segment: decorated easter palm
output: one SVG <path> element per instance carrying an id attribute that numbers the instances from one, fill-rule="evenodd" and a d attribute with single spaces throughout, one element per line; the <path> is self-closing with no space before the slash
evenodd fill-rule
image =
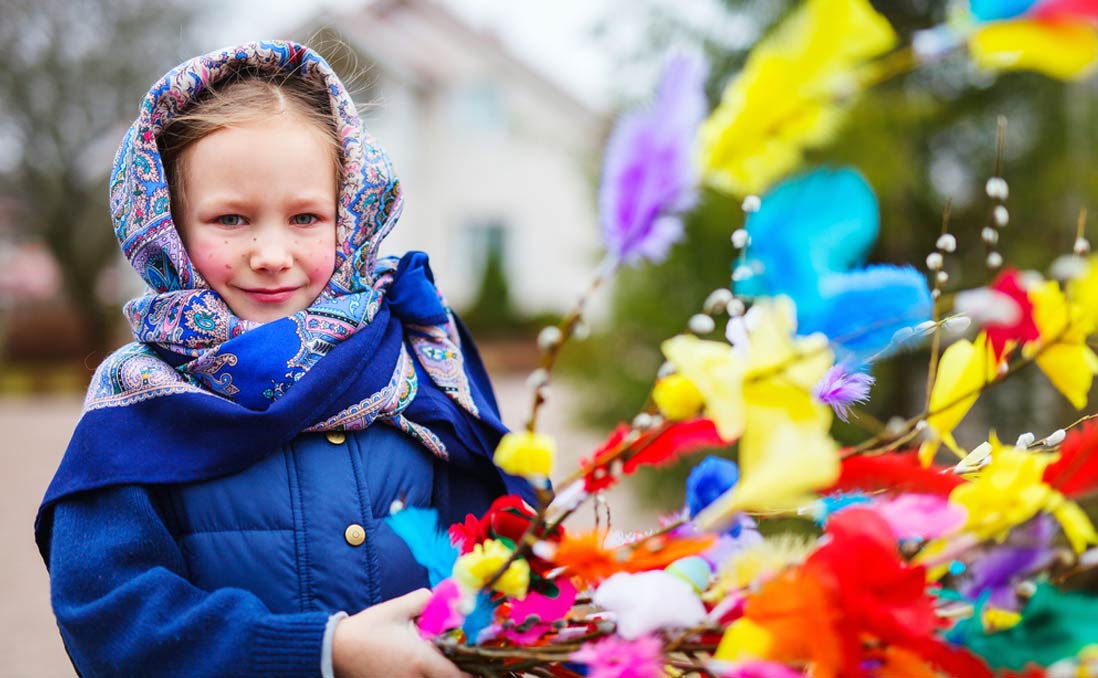
<path id="1" fill-rule="evenodd" d="M 987 182 L 990 221 L 982 234 L 990 274 L 987 287 L 952 291 L 944 263 L 959 247 L 945 220 L 925 270 L 867 263 L 880 224 L 874 191 L 854 168 L 822 168 L 796 174 L 805 151 L 832 139 L 857 92 L 902 70 L 926 65 L 945 50 L 968 49 L 978 64 L 992 68 L 1031 68 L 1055 77 L 1079 77 L 1095 66 L 1098 4 L 1081 0 L 973 2 L 969 14 L 922 35 L 919 49 L 894 49 L 897 37 L 866 0 L 809 0 L 755 49 L 706 118 L 703 63 L 685 56 L 669 61 L 652 105 L 624 116 L 610 137 L 599 204 L 607 253 L 591 292 L 620 266 L 659 260 L 682 235 L 680 215 L 692 207 L 702 182 L 744 200 L 745 224 L 733 233 L 732 285 L 710 293 L 683 333 L 661 344 L 665 358 L 644 411 L 616 430 L 553 490 L 548 484 L 555 453 L 553 440 L 536 429 L 560 346 L 573 336 L 589 295 L 559 324 L 538 337 L 542 356 L 526 428 L 507 435 L 496 452 L 497 465 L 532 482 L 539 505 L 503 496 L 484 514 L 447 527 L 430 511 L 407 508 L 388 519 L 430 572 L 435 591 L 418 627 L 463 669 L 475 674 L 644 678 L 668 675 L 766 677 L 1098 676 L 1098 595 L 1073 589 L 1079 574 L 1098 565 L 1098 533 L 1076 501 L 1098 489 L 1098 427 L 1088 414 L 1043 438 L 1027 434 L 1011 445 L 988 431 L 985 443 L 967 451 L 952 434 L 981 394 L 1023 369 L 1040 369 L 1073 406 L 1084 411 L 1098 360 L 1089 343 L 1098 328 L 1098 259 L 1090 257 L 1081 217 L 1074 250 L 1059 264 L 1067 279 L 1049 280 L 1003 268 L 997 240 L 1007 221 L 1008 184 L 998 175 Z M 687 481 L 687 506 L 648 532 L 628 535 L 567 530 L 567 519 L 582 505 L 634 471 L 735 444 L 739 463 L 713 457 L 700 460 Z M 874 366 L 905 347 L 924 344 L 931 348 L 926 406 L 883 427 L 857 409 L 871 396 Z M 867 428 L 865 440 L 843 449 L 829 435 L 835 415 Z M 795 532 L 756 528 L 777 516 L 799 525 Z M 1057 54 L 1041 53 L 1052 35 L 1073 36 Z"/>

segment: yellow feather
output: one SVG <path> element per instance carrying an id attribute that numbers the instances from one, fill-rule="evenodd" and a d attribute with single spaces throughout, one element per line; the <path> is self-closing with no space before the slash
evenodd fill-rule
<path id="1" fill-rule="evenodd" d="M 977 64 L 990 70 L 1033 70 L 1055 78 L 1066 80 L 1079 79 L 1093 72 L 1098 61 L 1098 33 L 1089 25 L 1079 22 L 1040 22 L 1027 20 L 991 22 L 971 34 L 968 42 L 971 55 Z"/>
<path id="2" fill-rule="evenodd" d="M 892 49 L 897 37 L 885 18 L 876 12 L 867 0 L 808 0 L 752 52 L 740 74 L 726 87 L 721 102 L 700 129 L 702 175 L 710 185 L 732 194 L 760 193 L 799 164 L 804 150 L 828 142 L 840 124 L 846 103 L 860 88 L 857 70 L 864 62 Z"/>
<path id="3" fill-rule="evenodd" d="M 1023 352 L 1029 356 L 1036 355 L 1037 365 L 1055 387 L 1078 409 L 1085 407 L 1094 376 L 1098 371 L 1098 356 L 1086 343 L 1086 336 L 1093 328 L 1089 325 L 1093 312 L 1075 303 L 1070 303 L 1055 281 L 1047 281 L 1027 292 L 1034 307 L 1033 316 L 1040 334 L 1040 342 L 1026 345 Z"/>

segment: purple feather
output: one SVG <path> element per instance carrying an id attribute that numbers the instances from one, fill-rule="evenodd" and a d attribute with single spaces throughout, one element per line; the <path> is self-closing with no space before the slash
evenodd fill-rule
<path id="1" fill-rule="evenodd" d="M 968 598 L 975 600 L 985 593 L 989 594 L 988 603 L 995 607 L 1017 611 L 1021 606 L 1014 588 L 1026 576 L 1043 568 L 1052 561 L 1051 541 L 1055 531 L 1055 525 L 1052 518 L 1046 514 L 1040 514 L 1032 520 L 1011 532 L 1004 545 L 994 547 L 971 563 L 968 568 L 969 577 L 961 582 L 958 587 L 959 591 Z"/>
<path id="2" fill-rule="evenodd" d="M 679 213 L 692 207 L 697 199 L 696 172 L 693 154 L 698 128 L 707 111 L 707 102 L 703 91 L 708 66 L 699 58 L 680 55 L 670 59 L 664 68 L 656 97 L 648 108 L 633 111 L 622 116 L 611 134 L 605 154 L 599 200 L 601 228 L 608 253 L 618 262 L 633 264 L 642 259 L 656 262 L 665 258 L 672 244 L 682 238 L 683 228 Z"/>
<path id="3" fill-rule="evenodd" d="M 844 422 L 848 422 L 850 411 L 853 405 L 868 402 L 870 389 L 875 380 L 872 376 L 859 372 L 847 372 L 843 364 L 833 366 L 815 387 L 814 392 L 817 398 L 823 403 L 831 406 L 837 416 Z"/>

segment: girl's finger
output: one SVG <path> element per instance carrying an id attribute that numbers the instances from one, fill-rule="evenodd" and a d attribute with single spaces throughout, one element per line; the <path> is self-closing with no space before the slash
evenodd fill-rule
<path id="1" fill-rule="evenodd" d="M 431 593 L 429 589 L 421 588 L 397 598 L 391 600 L 386 603 L 387 610 L 394 618 L 405 619 L 411 619 L 419 615 L 424 609 L 431 597 Z"/>
<path id="2" fill-rule="evenodd" d="M 454 664 L 437 650 L 431 647 L 425 653 L 423 665 L 424 671 L 424 675 L 430 678 L 463 678 L 468 675 L 464 673 Z"/>

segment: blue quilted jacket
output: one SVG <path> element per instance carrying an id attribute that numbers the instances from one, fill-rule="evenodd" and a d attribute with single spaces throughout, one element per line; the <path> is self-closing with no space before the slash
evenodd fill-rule
<path id="1" fill-rule="evenodd" d="M 413 559 L 404 543 L 382 521 L 395 502 L 439 508 L 443 525 L 461 520 L 467 512 L 481 513 L 505 489 L 500 474 L 485 458 L 483 468 L 464 468 L 436 459 L 416 442 L 389 426 L 376 425 L 356 433 L 303 434 L 274 454 L 236 475 L 184 485 L 119 487 L 78 495 L 60 502 L 55 510 L 50 555 L 55 614 L 73 662 L 84 675 L 273 676 L 319 676 L 321 641 L 329 614 L 342 610 L 351 613 L 428 584 L 425 572 Z"/>

